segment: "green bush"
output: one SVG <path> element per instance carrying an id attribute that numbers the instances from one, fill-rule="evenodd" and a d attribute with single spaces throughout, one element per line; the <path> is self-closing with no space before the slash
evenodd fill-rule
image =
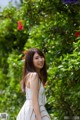
<path id="1" fill-rule="evenodd" d="M 65 115 L 66 116 L 75 116 L 75 115 L 79 116 L 80 107 L 79 100 L 80 99 L 79 94 L 80 89 L 79 85 L 80 81 L 80 77 L 79 73 L 80 69 L 80 53 L 79 51 L 80 47 L 80 43 L 79 36 L 77 40 L 76 38 L 75 40 L 75 32 L 79 30 L 80 28 L 80 20 L 77 18 L 80 18 L 80 6 L 76 4 L 73 5 L 71 4 L 68 5 L 62 4 L 62 2 L 58 0 L 51 0 L 53 1 L 47 0 L 43 0 L 45 1 L 40 0 L 36 1 L 37 0 L 25 0 L 22 4 L 20 8 L 10 7 L 6 8 L 1 12 L 0 13 L 0 67 L 1 65 L 0 72 L 0 87 L 1 91 L 0 102 L 0 112 L 7 112 L 9 113 L 12 120 L 14 120 L 16 117 L 19 111 L 25 100 L 25 94 L 24 96 L 21 92 L 19 81 L 20 82 L 22 74 L 22 68 L 23 64 L 21 56 L 22 56 L 22 51 L 27 49 L 30 48 L 36 47 L 41 49 L 44 53 L 47 61 L 48 75 L 48 83 L 46 86 L 46 90 L 47 100 L 46 107 L 48 111 L 51 116 L 52 120 L 56 118 L 58 120 L 63 120 Z M 21 21 L 23 29 L 19 30 L 18 27 L 18 22 Z"/>

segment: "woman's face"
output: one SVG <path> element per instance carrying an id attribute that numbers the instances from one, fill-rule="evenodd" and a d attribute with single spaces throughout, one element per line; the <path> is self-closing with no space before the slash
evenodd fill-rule
<path id="1" fill-rule="evenodd" d="M 37 53 L 35 53 L 33 57 L 33 63 L 35 68 L 38 69 L 42 69 L 44 65 L 44 57 L 41 56 Z"/>

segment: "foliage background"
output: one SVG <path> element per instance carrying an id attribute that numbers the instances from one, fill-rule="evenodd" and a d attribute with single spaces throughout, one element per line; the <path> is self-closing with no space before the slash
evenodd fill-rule
<path id="1" fill-rule="evenodd" d="M 44 53 L 47 61 L 48 79 L 48 84 L 45 89 L 46 89 L 47 100 L 46 107 L 50 115 L 52 120 L 56 118 L 56 120 L 63 120 L 65 116 L 67 116 L 71 119 L 73 120 L 75 115 L 76 116 L 80 116 L 80 85 L 79 87 L 80 79 L 80 39 L 79 35 L 76 39 L 75 33 L 80 30 L 80 4 L 63 4 L 62 1 L 56 0 L 24 0 L 24 3 L 22 0 L 20 7 L 18 8 L 8 5 L 10 6 L 6 8 L 1 12 L 0 13 L 0 112 L 6 112 L 10 114 L 10 119 L 12 120 L 16 119 L 16 117 L 19 111 L 25 100 L 25 96 L 21 91 L 20 86 L 20 82 L 22 74 L 22 69 L 24 61 L 22 58 L 23 56 L 23 51 L 36 47 L 41 49 Z M 18 27 L 18 21 L 21 21 L 23 28 L 24 29 L 19 30 Z"/>

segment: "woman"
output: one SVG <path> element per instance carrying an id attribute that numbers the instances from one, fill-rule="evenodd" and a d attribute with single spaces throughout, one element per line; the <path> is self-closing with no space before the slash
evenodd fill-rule
<path id="1" fill-rule="evenodd" d="M 45 98 L 46 98 L 44 89 L 43 85 L 46 83 L 47 77 L 46 67 L 46 63 L 43 53 L 38 49 L 34 48 L 32 49 L 31 49 L 26 53 L 24 67 L 23 78 L 21 82 L 22 89 L 26 94 L 26 100 L 17 117 L 17 120 L 50 120 L 50 117 L 44 105 L 45 105 Z"/>

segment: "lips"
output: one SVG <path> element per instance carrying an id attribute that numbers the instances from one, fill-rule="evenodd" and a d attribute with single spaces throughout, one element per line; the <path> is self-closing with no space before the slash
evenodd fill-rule
<path id="1" fill-rule="evenodd" d="M 45 64 L 38 64 L 39 66 L 43 66 Z"/>

